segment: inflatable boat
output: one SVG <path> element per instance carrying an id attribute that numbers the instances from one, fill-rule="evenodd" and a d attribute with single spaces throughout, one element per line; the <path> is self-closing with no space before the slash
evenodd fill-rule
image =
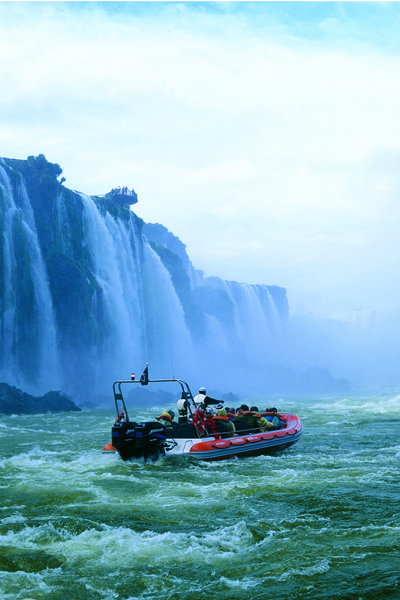
<path id="1" fill-rule="evenodd" d="M 301 438 L 303 430 L 302 421 L 296 416 L 286 412 L 277 412 L 275 408 L 256 414 L 249 411 L 221 418 L 210 417 L 211 405 L 222 402 L 208 397 L 205 393 L 193 396 L 187 383 L 179 379 L 159 379 L 149 380 L 147 366 L 140 379 L 136 380 L 133 374 L 130 380 L 114 381 L 113 388 L 117 417 L 111 431 L 111 442 L 104 446 L 103 453 L 118 453 L 123 460 L 142 458 L 153 461 L 167 455 L 178 455 L 185 454 L 204 461 L 213 461 L 239 457 L 254 456 L 274 453 L 290 447 Z M 177 404 L 180 417 L 176 423 L 167 411 L 153 421 L 139 422 L 130 419 L 121 387 L 138 383 L 145 385 L 149 383 L 160 384 L 170 383 L 179 384 L 181 391 L 181 397 Z M 227 421 L 234 423 L 227 430 Z"/>

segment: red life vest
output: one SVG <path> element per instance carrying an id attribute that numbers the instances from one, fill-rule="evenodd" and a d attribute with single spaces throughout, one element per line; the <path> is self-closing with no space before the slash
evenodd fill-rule
<path id="1" fill-rule="evenodd" d="M 215 439 L 220 439 L 220 435 L 217 431 L 214 420 L 213 418 L 209 417 L 206 416 L 206 423 L 208 424 Z"/>
<path id="2" fill-rule="evenodd" d="M 194 422 L 197 429 L 200 434 L 201 435 L 206 432 L 206 420 L 204 411 L 201 409 L 197 409 L 194 415 Z"/>

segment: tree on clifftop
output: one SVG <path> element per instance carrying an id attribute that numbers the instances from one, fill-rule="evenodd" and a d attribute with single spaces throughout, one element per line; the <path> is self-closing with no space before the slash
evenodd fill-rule
<path id="1" fill-rule="evenodd" d="M 43 154 L 39 154 L 37 157 L 31 156 L 27 156 L 28 164 L 30 168 L 43 173 L 49 175 L 55 179 L 62 174 L 62 168 L 56 163 L 52 163 L 48 161 Z"/>

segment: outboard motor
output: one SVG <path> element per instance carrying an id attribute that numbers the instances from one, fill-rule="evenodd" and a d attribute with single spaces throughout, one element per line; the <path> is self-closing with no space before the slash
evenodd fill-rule
<path id="1" fill-rule="evenodd" d="M 144 457 L 145 461 L 150 460 L 155 460 L 165 455 L 164 443 L 166 438 L 164 425 L 156 421 L 154 422 L 141 422 L 143 423 L 130 422 L 115 424 L 112 428 L 112 444 L 116 449 L 123 460 L 128 460 L 131 458 L 139 458 Z"/>

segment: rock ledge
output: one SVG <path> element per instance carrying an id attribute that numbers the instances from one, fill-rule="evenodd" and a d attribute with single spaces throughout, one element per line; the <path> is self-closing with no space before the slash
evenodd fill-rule
<path id="1" fill-rule="evenodd" d="M 79 411 L 81 410 L 70 397 L 60 391 L 51 391 L 40 397 L 32 396 L 15 387 L 5 383 L 0 383 L 0 413 L 8 415 L 15 414 L 41 414 L 50 412 Z"/>

